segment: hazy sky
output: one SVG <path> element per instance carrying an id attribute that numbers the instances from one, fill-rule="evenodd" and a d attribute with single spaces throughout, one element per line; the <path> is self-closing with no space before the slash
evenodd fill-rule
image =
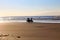
<path id="1" fill-rule="evenodd" d="M 54 15 L 52 16 L 56 15 L 60 15 L 60 0 L 0 0 L 0 16 L 41 16 L 46 15 L 44 16 L 48 15 L 46 16 L 50 15 Z"/>

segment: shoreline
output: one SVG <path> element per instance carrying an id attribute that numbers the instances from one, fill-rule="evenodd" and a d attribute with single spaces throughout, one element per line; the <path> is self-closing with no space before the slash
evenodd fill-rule
<path id="1" fill-rule="evenodd" d="M 33 20 L 33 23 L 60 23 L 60 20 Z M 25 22 L 26 23 L 28 21 L 24 20 L 18 20 L 20 21 L 16 20 L 10 20 L 12 21 L 8 20 L 10 21 L 7 20 L 3 21 L 5 20 L 1 20 L 0 23 L 6 23 L 17 22 L 24 23 Z"/>

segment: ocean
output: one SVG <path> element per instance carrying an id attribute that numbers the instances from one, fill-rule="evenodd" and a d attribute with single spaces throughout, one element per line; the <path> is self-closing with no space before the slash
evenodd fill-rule
<path id="1" fill-rule="evenodd" d="M 60 23 L 60 16 L 8 16 L 6 17 L 0 17 L 0 23 L 13 22 L 26 22 L 27 18 L 32 18 L 33 21 L 37 23 Z"/>

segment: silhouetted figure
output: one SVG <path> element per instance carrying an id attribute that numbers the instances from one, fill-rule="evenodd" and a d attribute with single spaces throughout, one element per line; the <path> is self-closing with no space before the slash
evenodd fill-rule
<path id="1" fill-rule="evenodd" d="M 32 17 L 30 21 L 33 22 Z"/>
<path id="2" fill-rule="evenodd" d="M 27 18 L 27 22 L 30 22 L 28 23 L 33 22 L 32 18 L 30 19 L 31 18 Z"/>
<path id="3" fill-rule="evenodd" d="M 30 22 L 30 20 L 31 19 L 27 18 L 27 22 Z"/>

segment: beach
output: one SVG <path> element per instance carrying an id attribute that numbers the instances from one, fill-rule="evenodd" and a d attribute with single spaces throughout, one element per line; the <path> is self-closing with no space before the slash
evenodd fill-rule
<path id="1" fill-rule="evenodd" d="M 9 23 L 0 23 L 0 34 L 8 34 L 10 35 L 6 37 L 2 37 L 2 39 L 0 36 L 0 39 L 5 40 L 60 40 L 60 23 L 34 23 L 20 22 L 11 22 Z M 17 38 L 17 36 L 20 36 L 20 38 Z"/>

